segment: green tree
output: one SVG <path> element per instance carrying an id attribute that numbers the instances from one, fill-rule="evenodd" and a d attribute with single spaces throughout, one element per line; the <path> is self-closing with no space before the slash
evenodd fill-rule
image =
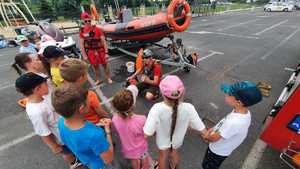
<path id="1" fill-rule="evenodd" d="M 52 7 L 49 1 L 47 0 L 40 0 L 40 18 L 44 19 L 49 18 L 54 18 L 54 12 Z"/>

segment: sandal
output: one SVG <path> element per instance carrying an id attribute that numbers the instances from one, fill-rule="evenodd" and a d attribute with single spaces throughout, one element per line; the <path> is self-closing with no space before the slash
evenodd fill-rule
<path id="1" fill-rule="evenodd" d="M 153 168 L 154 169 L 159 169 L 159 165 L 158 161 L 154 161 Z"/>
<path id="2" fill-rule="evenodd" d="M 95 83 L 96 87 L 97 86 L 103 83 L 103 81 L 99 80 L 98 79 Z"/>
<path id="3" fill-rule="evenodd" d="M 170 162 L 169 165 L 169 169 L 172 169 L 171 164 Z M 177 167 L 178 165 L 173 169 L 179 169 Z"/>

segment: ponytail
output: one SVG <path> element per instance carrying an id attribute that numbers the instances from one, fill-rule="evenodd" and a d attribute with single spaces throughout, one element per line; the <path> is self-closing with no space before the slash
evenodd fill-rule
<path id="1" fill-rule="evenodd" d="M 15 56 L 15 60 L 14 58 L 15 62 L 10 66 L 15 69 L 18 74 L 20 75 L 23 73 L 23 69 L 25 71 L 27 71 L 27 69 L 25 65 L 27 63 L 31 61 L 31 59 L 29 55 L 31 54 L 29 53 L 19 53 Z"/>
<path id="2" fill-rule="evenodd" d="M 38 55 L 38 57 L 41 61 L 45 69 L 47 74 L 52 78 L 51 76 L 50 65 L 50 64 L 46 58 L 40 55 Z"/>
<path id="3" fill-rule="evenodd" d="M 21 69 L 16 62 L 12 64 L 11 67 L 15 69 L 19 76 L 20 75 L 21 76 L 23 71 Z"/>
<path id="4" fill-rule="evenodd" d="M 172 143 L 172 141 L 173 135 L 175 130 L 176 124 L 177 119 L 178 109 L 179 100 L 177 99 L 172 101 L 174 101 L 174 103 L 172 109 L 173 110 L 172 117 L 171 130 L 170 135 L 170 139 Z"/>
<path id="5" fill-rule="evenodd" d="M 126 112 L 119 112 L 123 119 L 124 118 L 125 119 L 129 117 L 131 113 L 128 111 Z"/>

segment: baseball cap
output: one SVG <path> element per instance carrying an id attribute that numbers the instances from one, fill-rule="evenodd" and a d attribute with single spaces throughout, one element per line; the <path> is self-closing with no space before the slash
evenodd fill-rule
<path id="1" fill-rule="evenodd" d="M 178 99 L 184 95 L 185 89 L 183 84 L 179 77 L 174 75 L 168 75 L 160 82 L 159 87 L 162 94 L 168 98 L 173 99 Z"/>
<path id="2" fill-rule="evenodd" d="M 148 58 L 153 57 L 153 52 L 149 49 L 145 49 L 143 52 L 143 58 Z"/>
<path id="3" fill-rule="evenodd" d="M 129 85 L 126 89 L 128 90 L 132 93 L 133 97 L 133 104 L 135 105 L 136 104 L 136 100 L 139 92 L 137 86 L 133 85 Z"/>
<path id="4" fill-rule="evenodd" d="M 249 81 L 242 81 L 232 84 L 222 84 L 220 87 L 221 91 L 222 91 L 227 94 L 233 96 L 244 104 L 244 106 L 251 106 L 255 104 L 256 104 L 262 100 L 262 95 L 260 91 L 254 83 Z"/>
<path id="5" fill-rule="evenodd" d="M 45 78 L 37 74 L 30 72 L 22 75 L 16 80 L 15 85 L 16 89 L 22 93 L 24 93 L 28 91 L 33 90 L 33 89 L 47 80 L 47 78 Z"/>
<path id="6" fill-rule="evenodd" d="M 65 54 L 63 50 L 55 46 L 48 46 L 44 49 L 43 54 L 43 56 L 47 59 L 56 58 L 60 56 L 64 56 Z"/>
<path id="7" fill-rule="evenodd" d="M 24 35 L 18 35 L 16 38 L 17 43 L 18 42 L 21 42 L 29 39 Z"/>
<path id="8" fill-rule="evenodd" d="M 83 20 L 87 19 L 91 19 L 91 16 L 86 12 L 82 12 L 80 16 L 81 19 Z"/>

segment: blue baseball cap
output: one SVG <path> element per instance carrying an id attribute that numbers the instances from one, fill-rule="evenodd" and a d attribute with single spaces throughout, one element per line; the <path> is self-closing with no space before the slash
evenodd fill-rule
<path id="1" fill-rule="evenodd" d="M 242 81 L 232 84 L 222 84 L 220 87 L 221 91 L 229 95 L 233 96 L 238 100 L 242 102 L 246 107 L 256 104 L 262 100 L 262 95 L 260 91 L 255 84 L 249 81 Z"/>

